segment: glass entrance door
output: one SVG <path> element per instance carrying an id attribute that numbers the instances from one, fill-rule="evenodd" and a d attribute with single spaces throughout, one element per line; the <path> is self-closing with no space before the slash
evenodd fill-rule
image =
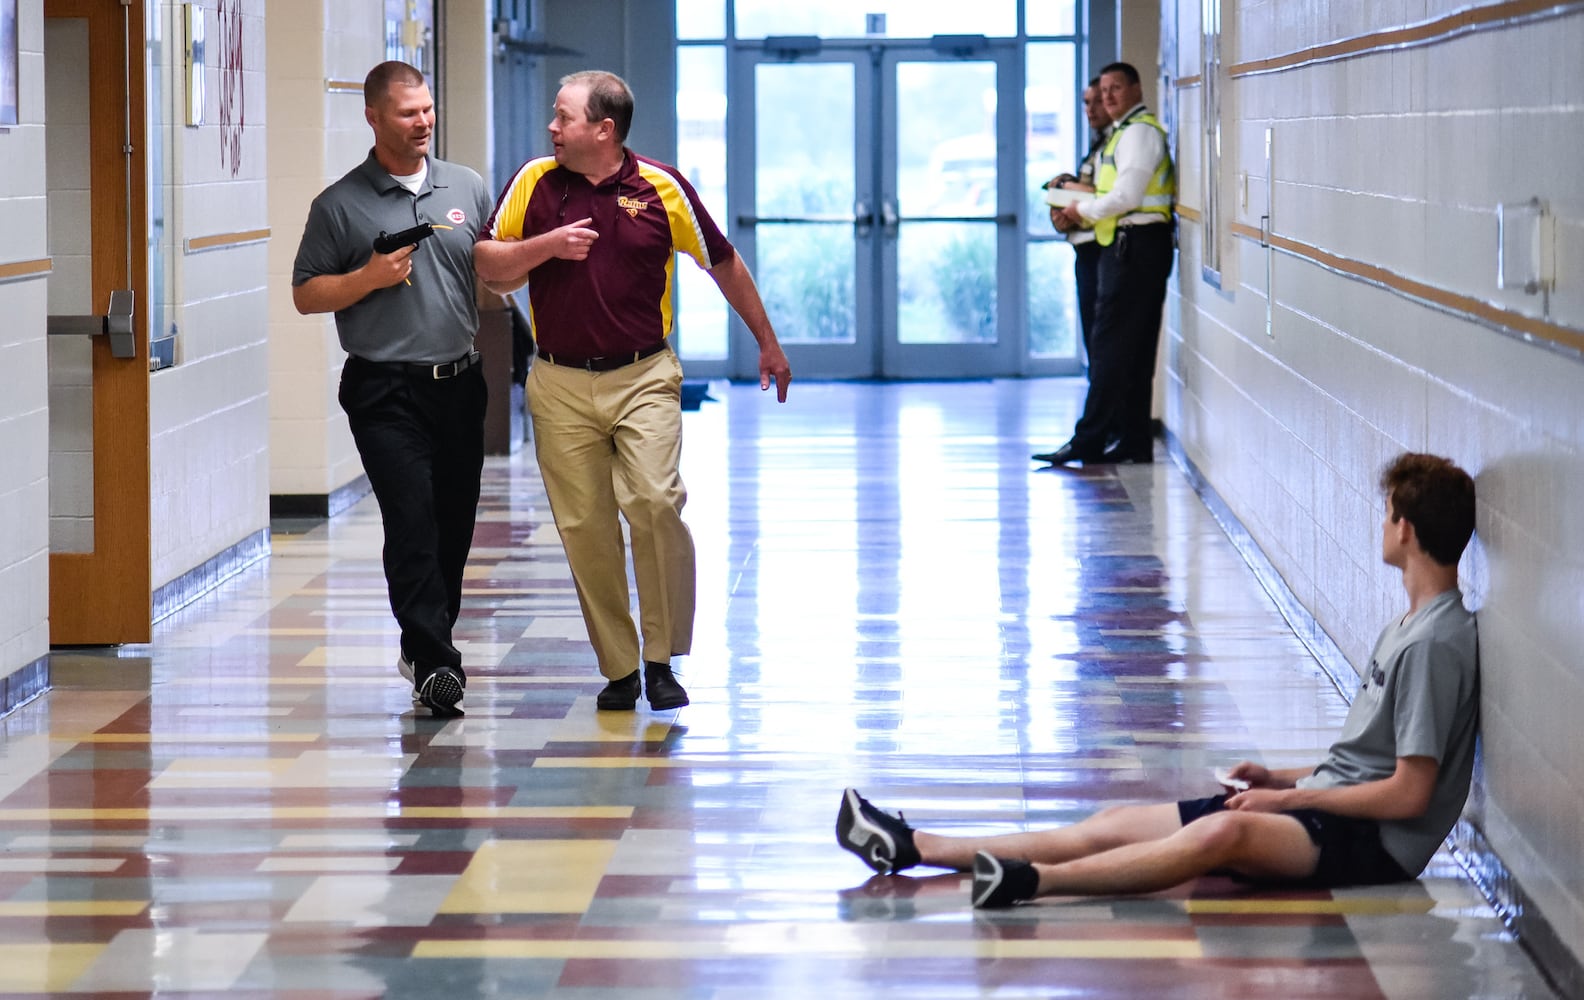
<path id="1" fill-rule="evenodd" d="M 1019 310 L 1001 305 L 1020 299 L 1016 203 L 1021 196 L 1014 138 L 1022 101 L 1001 99 L 1013 85 L 1011 49 L 968 41 L 952 51 L 929 46 L 793 49 L 798 39 L 767 39 L 763 48 L 739 50 L 734 85 L 748 114 L 735 115 L 728 128 L 736 151 L 730 202 L 751 209 L 734 215 L 731 236 L 748 260 L 794 370 L 800 378 L 969 377 L 1015 372 Z M 752 351 L 739 356 L 736 376 L 754 376 Z"/>

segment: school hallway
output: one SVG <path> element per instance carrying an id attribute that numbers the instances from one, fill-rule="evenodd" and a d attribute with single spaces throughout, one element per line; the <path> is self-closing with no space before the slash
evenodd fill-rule
<path id="1" fill-rule="evenodd" d="M 1004 830 L 1070 822 L 1109 802 L 1211 795 L 1213 767 L 1251 758 L 1275 767 L 1317 762 L 1347 712 L 1344 699 L 1161 443 L 1155 464 L 1037 471 L 1027 455 L 1063 441 L 1083 398 L 1081 379 L 927 383 L 795 383 L 785 407 L 753 386 L 720 384 L 685 424 L 686 513 L 698 546 L 698 617 L 693 654 L 676 662 L 693 704 L 671 712 L 596 713 L 599 677 L 530 448 L 489 462 L 458 636 L 469 678 L 462 719 L 438 720 L 410 707 L 381 570 L 381 524 L 372 497 L 323 524 L 275 527 L 270 557 L 158 625 L 151 645 L 52 653 L 53 690 L 0 721 L 0 996 L 264 998 L 483 997 L 649 1000 L 1031 997 L 1551 997 L 1552 991 L 1445 849 L 1416 883 L 1338 892 L 1259 892 L 1216 877 L 1146 898 L 1046 901 L 1005 911 L 973 911 L 962 874 L 876 877 L 834 842 L 833 822 L 844 785 L 932 830 Z"/>

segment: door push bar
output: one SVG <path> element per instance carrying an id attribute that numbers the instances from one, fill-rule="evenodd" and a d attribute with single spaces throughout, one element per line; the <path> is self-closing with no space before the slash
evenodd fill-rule
<path id="1" fill-rule="evenodd" d="M 133 329 L 134 295 L 133 290 L 113 290 L 111 294 L 108 314 L 102 315 L 49 315 L 47 319 L 47 333 L 52 336 L 61 335 L 66 336 L 85 335 L 89 336 L 108 335 L 113 358 L 136 358 L 135 338 Z"/>

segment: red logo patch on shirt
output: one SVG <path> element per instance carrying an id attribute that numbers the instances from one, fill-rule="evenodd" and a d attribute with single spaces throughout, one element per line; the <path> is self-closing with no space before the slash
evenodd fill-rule
<path id="1" fill-rule="evenodd" d="M 466 220 L 466 215 L 464 211 L 459 208 L 453 208 L 447 214 L 447 219 L 452 223 L 458 225 L 463 224 Z"/>

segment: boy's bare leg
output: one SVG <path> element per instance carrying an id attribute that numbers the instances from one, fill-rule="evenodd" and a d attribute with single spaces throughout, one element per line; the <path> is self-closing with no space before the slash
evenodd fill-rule
<path id="1" fill-rule="evenodd" d="M 982 837 L 952 837 L 914 831 L 913 838 L 923 864 L 970 871 L 976 852 L 985 851 L 999 857 L 1017 859 L 1048 865 L 1060 864 L 1129 845 L 1167 838 L 1183 829 L 1176 803 L 1122 806 L 1105 809 L 1071 826 L 1042 831 Z"/>
<path id="2" fill-rule="evenodd" d="M 1230 869 L 1255 878 L 1302 879 L 1313 873 L 1320 853 L 1300 822 L 1289 816 L 1271 813 L 1223 812 L 1202 818 L 1163 838 L 1131 843 L 1056 864 L 1035 862 L 1039 895 L 1104 895 L 1154 892 L 1177 885 L 1217 869 Z"/>

